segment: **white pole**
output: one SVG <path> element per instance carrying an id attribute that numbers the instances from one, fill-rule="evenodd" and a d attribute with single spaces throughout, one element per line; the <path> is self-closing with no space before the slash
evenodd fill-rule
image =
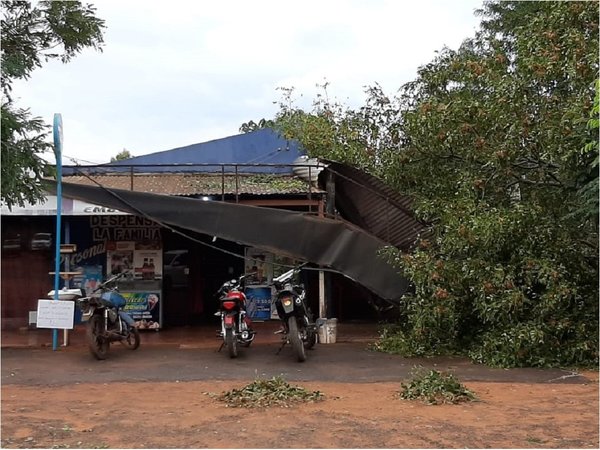
<path id="1" fill-rule="evenodd" d="M 325 282 L 324 271 L 319 271 L 319 317 L 322 318 L 326 318 L 325 292 Z"/>

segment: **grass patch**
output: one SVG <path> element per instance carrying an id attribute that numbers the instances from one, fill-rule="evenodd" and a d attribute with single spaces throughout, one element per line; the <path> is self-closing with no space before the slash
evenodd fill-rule
<path id="1" fill-rule="evenodd" d="M 410 400 L 420 400 L 427 404 L 433 405 L 442 404 L 456 404 L 458 403 L 477 400 L 476 395 L 459 382 L 452 374 L 433 370 L 426 372 L 422 369 L 417 369 L 413 375 L 413 379 L 408 383 L 401 383 L 402 390 L 399 394 L 399 398 Z"/>
<path id="2" fill-rule="evenodd" d="M 280 376 L 269 379 L 257 379 L 241 389 L 233 389 L 223 393 L 216 398 L 230 407 L 240 407 L 249 408 L 274 406 L 287 407 L 304 402 L 314 402 L 323 400 L 325 396 L 319 391 L 308 391 L 301 387 L 296 386 L 292 386 Z"/>

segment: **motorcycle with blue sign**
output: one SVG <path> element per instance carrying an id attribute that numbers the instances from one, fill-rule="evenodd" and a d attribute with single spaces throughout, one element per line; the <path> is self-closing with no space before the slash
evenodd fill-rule
<path id="1" fill-rule="evenodd" d="M 252 324 L 246 310 L 246 297 L 244 291 L 244 279 L 252 274 L 248 274 L 237 279 L 233 279 L 224 283 L 217 292 L 219 299 L 219 310 L 214 314 L 220 317 L 221 321 L 221 328 L 218 333 L 218 337 L 224 338 L 219 351 L 225 346 L 231 359 L 238 356 L 238 344 L 248 348 L 253 341 L 256 333 L 252 328 Z"/>
<path id="2" fill-rule="evenodd" d="M 112 276 L 98 286 L 90 296 L 78 298 L 77 303 L 82 312 L 82 322 L 87 322 L 87 335 L 89 351 L 99 360 L 106 359 L 111 342 L 120 342 L 127 348 L 134 350 L 140 346 L 140 334 L 131 316 L 123 310 L 126 304 L 126 300 L 118 291 L 114 283 L 121 278 L 127 276 L 125 271 Z"/>
<path id="3" fill-rule="evenodd" d="M 293 280 L 301 270 L 300 268 L 294 268 L 273 279 L 273 284 L 277 291 L 273 301 L 275 305 L 279 317 L 283 325 L 282 329 L 275 333 L 283 333 L 283 342 L 277 353 L 278 355 L 287 343 L 290 343 L 293 349 L 297 360 L 300 362 L 306 361 L 306 349 L 312 349 L 316 342 L 317 329 L 315 324 L 312 319 L 312 314 L 306 303 L 306 292 L 303 285 L 299 283 L 294 283 Z"/>

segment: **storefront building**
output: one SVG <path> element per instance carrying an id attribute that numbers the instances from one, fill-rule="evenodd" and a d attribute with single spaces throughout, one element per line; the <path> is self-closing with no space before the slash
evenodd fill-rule
<path id="1" fill-rule="evenodd" d="M 130 275 L 119 283 L 119 290 L 127 300 L 127 308 L 142 329 L 158 329 L 168 326 L 191 325 L 210 321 L 218 303 L 213 295 L 224 281 L 255 270 L 257 262 L 261 262 L 261 276 L 249 288 L 250 310 L 255 319 L 266 320 L 270 318 L 270 306 L 260 294 L 278 273 L 274 266 L 276 255 L 209 236 L 163 226 L 143 217 L 132 215 L 63 197 L 61 243 L 75 244 L 75 252 L 61 256 L 61 271 L 72 273 L 61 284 L 85 289 L 88 294 L 103 280 L 112 273 L 125 272 Z M 37 300 L 46 298 L 53 285 L 56 223 L 56 197 L 49 196 L 45 204 L 2 211 L 2 292 L 2 328 L 19 328 L 29 325 L 30 313 L 37 309 Z"/>
<path id="2" fill-rule="evenodd" d="M 260 274 L 248 288 L 249 311 L 256 320 L 268 320 L 273 316 L 268 293 L 272 279 L 297 262 L 266 251 L 219 238 L 154 222 L 140 214 L 130 214 L 63 196 L 61 244 L 74 244 L 77 250 L 61 257 L 61 271 L 72 273 L 61 283 L 91 291 L 98 283 L 113 272 L 124 271 L 129 274 L 118 287 L 127 299 L 127 308 L 142 329 L 159 330 L 165 327 L 212 323 L 218 302 L 214 295 L 224 281 L 251 272 Z M 316 182 L 320 167 L 307 165 L 308 161 L 295 146 L 266 130 L 94 167 L 65 167 L 63 182 L 190 198 L 200 202 L 229 202 L 262 207 L 283 209 L 323 216 L 326 209 L 326 193 Z M 50 195 L 45 203 L 10 210 L 2 207 L 2 269 L 1 276 L 2 328 L 18 328 L 30 325 L 32 311 L 36 310 L 38 299 L 44 299 L 52 288 L 55 250 L 56 198 Z M 330 303 L 330 317 L 367 319 L 376 317 L 367 303 L 372 297 L 367 290 L 342 275 L 330 275 L 328 279 L 327 293 Z M 311 308 L 316 314 L 322 306 L 323 280 L 316 271 L 308 271 L 303 275 Z"/>

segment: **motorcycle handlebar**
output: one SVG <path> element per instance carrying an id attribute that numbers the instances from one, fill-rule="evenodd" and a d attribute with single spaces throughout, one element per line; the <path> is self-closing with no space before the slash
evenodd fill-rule
<path id="1" fill-rule="evenodd" d="M 222 284 L 220 288 L 216 291 L 215 295 L 219 295 L 226 291 L 233 289 L 237 289 L 242 288 L 244 280 L 249 277 L 256 274 L 256 271 L 251 273 L 247 273 L 243 275 L 236 279 L 229 280 Z"/>
<path id="2" fill-rule="evenodd" d="M 109 284 L 117 280 L 118 279 L 123 277 L 127 275 L 127 272 L 121 272 L 119 273 L 114 275 L 100 284 L 97 288 L 93 290 L 94 293 L 104 288 Z"/>

